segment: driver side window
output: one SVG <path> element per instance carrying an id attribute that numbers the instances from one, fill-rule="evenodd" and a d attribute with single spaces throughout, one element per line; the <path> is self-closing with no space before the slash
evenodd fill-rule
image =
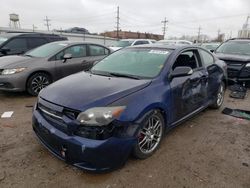
<path id="1" fill-rule="evenodd" d="M 72 58 L 78 58 L 85 57 L 87 56 L 86 45 L 75 45 L 77 46 L 72 46 L 58 53 L 55 57 L 56 60 L 62 60 L 64 55 L 67 54 L 71 54 L 72 56 Z"/>
<path id="2" fill-rule="evenodd" d="M 172 68 L 173 71 L 176 67 L 182 67 L 184 66 L 192 68 L 193 70 L 198 68 L 201 67 L 199 60 L 198 62 L 197 52 L 194 50 L 190 50 L 188 51 L 182 52 L 177 58 Z"/>

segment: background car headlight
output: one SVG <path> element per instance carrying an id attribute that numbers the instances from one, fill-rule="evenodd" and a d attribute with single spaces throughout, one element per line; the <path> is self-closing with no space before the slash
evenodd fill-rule
<path id="1" fill-rule="evenodd" d="M 23 71 L 27 68 L 17 68 L 13 69 L 5 69 L 2 71 L 2 75 L 8 75 L 18 73 Z"/>
<path id="2" fill-rule="evenodd" d="M 107 125 L 113 121 L 115 119 L 119 117 L 121 113 L 125 110 L 125 106 L 118 106 L 116 107 L 97 107 L 89 109 L 84 112 L 82 112 L 78 115 L 77 119 L 81 124 L 89 126 L 103 126 Z"/>

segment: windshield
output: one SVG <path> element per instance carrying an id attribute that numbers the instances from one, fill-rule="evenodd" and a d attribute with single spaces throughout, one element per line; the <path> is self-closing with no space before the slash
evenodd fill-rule
<path id="1" fill-rule="evenodd" d="M 1 44 L 9 39 L 5 37 L 0 37 L 0 44 Z"/>
<path id="2" fill-rule="evenodd" d="M 207 49 L 211 50 L 215 50 L 219 45 L 220 44 L 203 44 L 202 46 Z"/>
<path id="3" fill-rule="evenodd" d="M 132 41 L 117 41 L 115 45 L 115 47 L 123 47 L 132 46 L 130 45 L 134 42 Z"/>
<path id="4" fill-rule="evenodd" d="M 139 78 L 154 78 L 159 74 L 163 67 L 166 60 L 170 53 L 170 51 L 166 49 L 143 49 L 136 48 L 132 49 L 125 49 L 114 53 L 105 58 L 93 67 L 90 71 L 94 74 L 106 74 L 115 75 L 119 74 L 124 76 L 125 75 L 136 76 Z"/>
<path id="5" fill-rule="evenodd" d="M 245 41 L 228 41 L 230 42 L 223 43 L 216 51 L 216 53 L 221 53 L 232 54 L 249 55 L 250 55 L 250 40 L 249 42 Z"/>
<path id="6" fill-rule="evenodd" d="M 28 51 L 30 52 L 25 53 L 26 56 L 37 57 L 48 57 L 54 54 L 65 47 L 65 46 L 69 45 L 68 44 L 61 42 L 63 43 L 49 43 L 34 49 L 35 50 Z"/>

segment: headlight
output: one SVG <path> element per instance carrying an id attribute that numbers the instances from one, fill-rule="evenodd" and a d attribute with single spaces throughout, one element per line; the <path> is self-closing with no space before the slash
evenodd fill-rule
<path id="1" fill-rule="evenodd" d="M 250 67 L 250 63 L 248 63 L 247 62 L 246 67 Z"/>
<path id="2" fill-rule="evenodd" d="M 5 69 L 2 71 L 2 75 L 8 75 L 18 73 L 23 71 L 27 68 L 17 68 L 13 69 Z"/>
<path id="3" fill-rule="evenodd" d="M 119 117 L 121 113 L 125 110 L 125 106 L 118 106 L 116 107 L 97 107 L 89 109 L 84 112 L 82 112 L 78 115 L 77 119 L 81 124 L 89 126 L 103 126 L 107 125 L 113 121 L 115 119 Z"/>

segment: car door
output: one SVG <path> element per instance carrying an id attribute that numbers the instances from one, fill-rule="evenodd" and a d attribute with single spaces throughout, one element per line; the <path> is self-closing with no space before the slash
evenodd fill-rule
<path id="1" fill-rule="evenodd" d="M 204 66 L 207 72 L 208 76 L 208 95 L 209 99 L 213 99 L 216 95 L 218 91 L 218 89 L 220 85 L 221 80 L 223 72 L 221 68 L 215 63 L 215 59 L 212 54 L 202 49 L 199 49 L 199 52 Z"/>
<path id="2" fill-rule="evenodd" d="M 187 50 L 180 53 L 177 57 L 172 67 L 172 71 L 177 67 L 182 66 L 186 66 L 191 67 L 193 71 L 192 75 L 180 77 L 176 77 L 172 78 L 170 82 L 172 102 L 173 111 L 172 122 L 176 122 L 187 116 L 193 112 L 203 107 L 207 100 L 207 94 L 208 76 L 206 70 L 202 66 L 200 57 L 198 52 L 195 48 L 191 50 Z"/>
<path id="3" fill-rule="evenodd" d="M 93 44 L 89 44 L 88 47 L 89 60 L 87 63 L 86 61 L 87 65 L 87 66 L 92 67 L 93 65 L 96 61 L 100 61 L 102 59 L 106 56 L 110 54 L 110 50 L 107 48 L 106 48 L 103 46 Z"/>
<path id="4" fill-rule="evenodd" d="M 57 77 L 60 78 L 67 76 L 71 74 L 76 73 L 80 71 L 86 70 L 90 67 L 89 66 L 86 62 L 88 62 L 89 58 L 87 55 L 87 45 L 80 44 L 78 45 L 74 45 L 67 48 L 58 53 L 55 57 L 55 61 Z M 70 59 L 65 59 L 63 58 L 65 54 L 69 54 L 73 57 Z"/>
<path id="5" fill-rule="evenodd" d="M 21 54 L 25 53 L 28 49 L 28 45 L 27 40 L 26 38 L 17 37 L 19 38 L 14 38 L 7 42 L 7 43 L 1 48 L 6 50 L 6 54 L 3 55 L 12 55 Z"/>

